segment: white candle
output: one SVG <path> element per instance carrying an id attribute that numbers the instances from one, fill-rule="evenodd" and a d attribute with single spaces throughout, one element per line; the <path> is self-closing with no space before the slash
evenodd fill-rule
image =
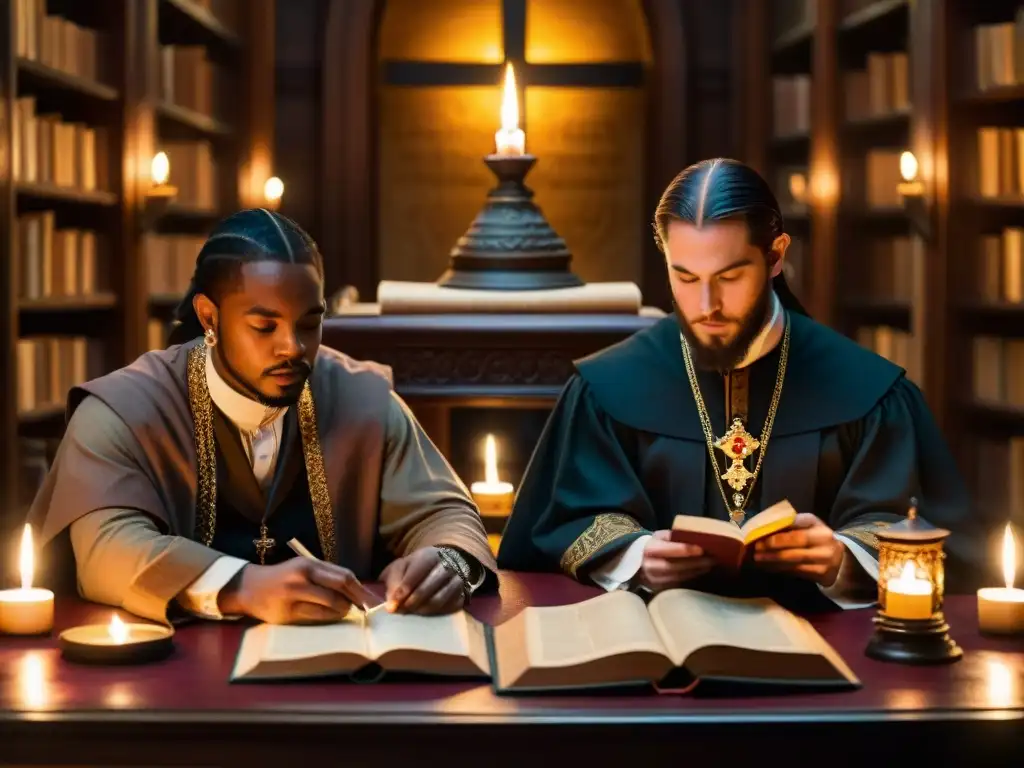
<path id="1" fill-rule="evenodd" d="M 494 436 L 489 434 L 485 440 L 485 480 L 473 482 L 470 489 L 483 517 L 507 517 L 511 510 L 514 493 L 514 488 L 511 483 L 500 480 L 497 465 L 497 448 Z"/>
<path id="2" fill-rule="evenodd" d="M 26 523 L 22 535 L 19 561 L 21 581 L 21 588 L 0 591 L 0 633 L 16 635 L 35 635 L 49 633 L 53 627 L 54 609 L 54 594 L 50 590 L 32 587 L 34 572 L 34 561 L 33 540 L 31 526 Z"/>
<path id="3" fill-rule="evenodd" d="M 907 562 L 900 576 L 887 581 L 884 610 L 885 614 L 893 618 L 912 620 L 929 619 L 932 615 L 933 589 L 930 580 L 917 578 L 914 562 Z"/>
<path id="4" fill-rule="evenodd" d="M 979 629 L 983 632 L 995 634 L 1013 634 L 1024 633 L 1024 589 L 1014 587 L 1016 564 L 1016 545 L 1011 527 L 1008 523 L 1004 531 L 1002 551 L 1002 563 L 1005 587 L 981 588 L 978 592 L 978 613 Z"/>
<path id="5" fill-rule="evenodd" d="M 525 132 L 518 127 L 519 119 L 518 101 L 514 73 L 510 62 L 506 68 L 501 110 L 501 128 L 495 133 L 496 154 L 510 156 L 520 156 L 525 154 Z"/>

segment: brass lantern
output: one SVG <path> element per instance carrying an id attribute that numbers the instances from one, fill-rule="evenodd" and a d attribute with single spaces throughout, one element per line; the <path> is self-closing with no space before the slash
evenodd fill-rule
<path id="1" fill-rule="evenodd" d="M 962 657 L 963 651 L 949 635 L 949 628 L 942 611 L 944 591 L 944 541 L 951 532 L 931 525 L 917 515 L 916 502 L 912 502 L 907 519 L 877 532 L 879 561 L 878 590 L 878 612 L 874 620 L 875 630 L 866 650 L 868 656 L 875 659 L 910 664 L 931 664 L 952 662 Z"/>

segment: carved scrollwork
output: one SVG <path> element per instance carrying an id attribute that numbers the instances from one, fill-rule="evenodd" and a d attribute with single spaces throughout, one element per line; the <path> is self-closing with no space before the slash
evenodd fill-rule
<path id="1" fill-rule="evenodd" d="M 376 359 L 392 368 L 396 386 L 561 386 L 571 377 L 573 370 L 571 358 L 561 351 L 548 349 L 505 349 L 501 350 L 471 349 L 448 350 L 420 349 L 395 349 L 376 355 Z"/>

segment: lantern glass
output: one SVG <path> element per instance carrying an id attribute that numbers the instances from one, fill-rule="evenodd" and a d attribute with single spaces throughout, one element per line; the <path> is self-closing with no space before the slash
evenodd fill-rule
<path id="1" fill-rule="evenodd" d="M 944 591 L 944 553 L 942 540 L 927 542 L 904 542 L 886 541 L 880 537 L 879 556 L 878 600 L 881 611 L 892 618 L 913 619 L 928 619 L 942 610 Z"/>

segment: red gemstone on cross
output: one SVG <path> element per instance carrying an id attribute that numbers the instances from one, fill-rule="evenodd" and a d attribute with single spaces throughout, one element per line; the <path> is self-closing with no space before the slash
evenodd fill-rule
<path id="1" fill-rule="evenodd" d="M 736 437 L 733 441 L 733 452 L 737 454 L 742 454 L 744 449 L 745 443 L 744 439 L 740 437 Z"/>

